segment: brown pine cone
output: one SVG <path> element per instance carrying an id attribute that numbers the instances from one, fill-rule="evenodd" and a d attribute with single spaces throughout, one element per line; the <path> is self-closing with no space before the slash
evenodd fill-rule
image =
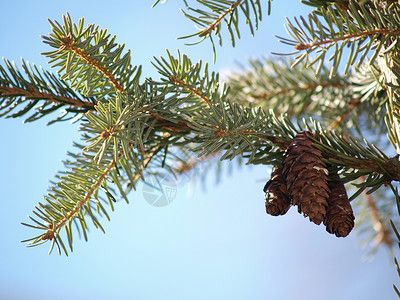
<path id="1" fill-rule="evenodd" d="M 272 171 L 270 180 L 266 184 L 263 190 L 265 193 L 265 205 L 267 213 L 274 216 L 283 215 L 289 210 L 291 203 L 286 186 L 286 184 L 283 179 L 282 174 L 282 168 L 277 168 L 275 167 Z"/>
<path id="2" fill-rule="evenodd" d="M 354 227 L 354 221 L 355 219 L 351 205 L 348 199 L 347 193 L 344 185 L 337 174 L 331 174 L 329 177 L 330 181 L 328 181 L 329 186 L 330 190 L 330 196 L 328 202 L 328 208 L 324 224 L 328 233 L 334 234 L 338 237 L 346 237 L 351 231 Z"/>
<path id="3" fill-rule="evenodd" d="M 313 133 L 308 131 L 304 131 L 299 133 L 289 145 L 284 156 L 282 176 L 286 182 L 289 195 L 293 202 L 293 205 L 298 205 L 298 211 L 306 217 L 308 216 L 311 221 L 318 225 L 324 220 L 328 206 L 329 190 L 327 179 L 328 172 L 325 163 L 321 161 L 322 152 L 313 146 L 313 141 L 308 137 L 313 137 Z"/>

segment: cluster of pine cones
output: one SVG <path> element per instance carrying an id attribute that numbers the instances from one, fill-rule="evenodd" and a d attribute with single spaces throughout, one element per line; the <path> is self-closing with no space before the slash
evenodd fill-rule
<path id="1" fill-rule="evenodd" d="M 329 174 L 325 163 L 321 160 L 322 152 L 313 146 L 313 141 L 309 138 L 314 136 L 313 132 L 303 131 L 298 134 L 289 145 L 284 155 L 282 167 L 275 167 L 272 172 L 271 177 L 264 187 L 266 211 L 268 214 L 276 216 L 285 214 L 292 205 L 298 205 L 298 212 L 309 218 L 311 222 L 320 225 L 322 221 L 328 232 L 334 234 L 338 237 L 346 237 L 354 227 L 354 219 L 353 211 L 347 196 L 346 190 L 337 173 L 333 173 Z"/>

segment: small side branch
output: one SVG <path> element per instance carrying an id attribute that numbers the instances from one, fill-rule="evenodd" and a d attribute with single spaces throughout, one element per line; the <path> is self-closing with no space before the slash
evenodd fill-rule
<path id="1" fill-rule="evenodd" d="M 312 84 L 308 84 L 296 87 L 284 88 L 277 89 L 270 92 L 256 93 L 249 93 L 249 96 L 255 99 L 269 99 L 276 96 L 282 95 L 286 95 L 290 93 L 293 94 L 297 94 L 303 92 L 312 91 L 319 87 L 326 88 L 334 87 L 335 88 L 343 88 L 347 86 L 343 83 L 342 83 L 334 82 L 336 83 L 328 82 L 317 82 L 319 83 Z"/>
<path id="2" fill-rule="evenodd" d="M 96 60 L 91 59 L 89 55 L 85 53 L 84 52 L 83 50 L 75 46 L 74 47 L 74 42 L 72 40 L 72 35 L 69 34 L 68 36 L 62 38 L 64 45 L 60 47 L 59 51 L 60 50 L 68 49 L 83 60 L 88 64 L 94 66 L 99 72 L 103 74 L 103 76 L 109 80 L 117 91 L 122 92 L 120 93 L 126 92 L 113 75 L 96 61 Z"/>
<path id="3" fill-rule="evenodd" d="M 235 11 L 239 5 L 244 1 L 242 0 L 238 0 L 240 1 L 237 1 L 228 9 L 223 13 L 219 15 L 217 19 L 213 22 L 206 28 L 200 31 L 199 37 L 203 37 L 209 35 L 227 15 Z"/>
<path id="4" fill-rule="evenodd" d="M 83 101 L 75 98 L 67 97 L 60 95 L 54 95 L 49 93 L 41 92 L 32 88 L 33 89 L 26 90 L 21 88 L 4 86 L 0 86 L 0 97 L 12 97 L 17 96 L 24 97 L 28 99 L 42 99 L 47 102 L 55 103 L 59 104 L 68 105 L 79 108 L 84 108 L 90 110 L 94 109 L 95 104 L 87 101 Z"/>
<path id="5" fill-rule="evenodd" d="M 328 38 L 317 42 L 306 44 L 296 44 L 294 48 L 300 51 L 305 50 L 309 50 L 310 48 L 314 49 L 325 45 L 335 44 L 341 41 L 353 39 L 364 36 L 373 36 L 379 34 L 387 35 L 388 34 L 395 36 L 399 34 L 400 32 L 400 28 L 394 30 L 388 29 L 382 29 L 366 30 L 356 33 L 344 35 L 340 37 L 336 38 Z"/>
<path id="6" fill-rule="evenodd" d="M 99 187 L 109 173 L 116 165 L 116 161 L 115 159 L 110 162 L 108 166 L 99 177 L 88 192 L 83 199 L 76 204 L 73 210 L 69 211 L 64 218 L 59 221 L 53 229 L 53 226 L 49 226 L 49 228 L 46 232 L 42 237 L 42 240 L 52 240 L 56 232 L 58 232 L 61 227 L 65 225 L 65 223 L 71 220 L 89 201 L 92 196 Z"/>

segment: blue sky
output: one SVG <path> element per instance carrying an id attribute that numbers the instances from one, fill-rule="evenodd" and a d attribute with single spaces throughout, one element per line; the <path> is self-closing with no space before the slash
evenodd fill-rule
<path id="1" fill-rule="evenodd" d="M 130 195 L 130 204 L 118 203 L 109 223 L 104 219 L 105 235 L 92 228 L 87 242 L 76 239 L 73 253 L 68 257 L 47 254 L 47 245 L 29 249 L 18 241 L 32 236 L 35 232 L 20 225 L 46 192 L 48 182 L 61 166 L 67 150 L 72 150 L 72 142 L 79 139 L 78 124 L 61 123 L 45 127 L 45 120 L 30 124 L 23 124 L 21 119 L 0 119 L 2 138 L 0 153 L 2 158 L 0 235 L 2 242 L 0 249 L 0 299 L 20 300 L 109 299 L 231 299 L 315 300 L 378 299 L 396 299 L 391 285 L 400 281 L 396 274 L 392 258 L 384 251 L 379 251 L 374 260 L 366 261 L 361 258 L 369 251 L 360 247 L 360 240 L 354 232 L 344 239 L 338 239 L 302 217 L 293 207 L 284 217 L 272 217 L 265 214 L 262 188 L 269 176 L 269 168 L 265 166 L 235 168 L 228 176 L 226 163 L 221 182 L 217 184 L 212 170 L 206 177 L 205 188 L 199 184 L 193 186 L 186 181 L 178 184 L 177 195 L 169 206 L 159 208 L 149 205 L 143 197 L 143 185 Z M 67 10 L 75 21 L 84 16 L 87 23 L 95 23 L 117 35 L 119 41 L 132 50 L 133 64 L 143 64 L 144 76 L 158 77 L 149 62 L 153 56 L 165 55 L 165 48 L 173 52 L 178 49 L 196 61 L 201 58 L 212 63 L 211 45 L 207 42 L 190 47 L 175 38 L 195 32 L 193 24 L 184 18 L 178 9 L 184 5 L 179 1 L 170 1 L 151 10 L 152 1 L 5 1 L 0 12 L 0 56 L 20 63 L 20 57 L 48 69 L 46 58 L 39 54 L 49 49 L 41 41 L 40 35 L 45 35 L 51 30 L 47 18 L 59 20 Z M 284 27 L 285 17 L 305 15 L 308 9 L 298 1 L 283 0 L 272 2 L 272 16 L 265 15 L 255 38 L 249 37 L 247 27 L 241 30 L 242 38 L 233 50 L 226 35 L 224 46 L 217 49 L 217 63 L 210 69 L 223 72 L 237 68 L 236 62 L 245 63 L 248 59 L 291 50 L 278 43 L 274 35 L 285 35 Z"/>

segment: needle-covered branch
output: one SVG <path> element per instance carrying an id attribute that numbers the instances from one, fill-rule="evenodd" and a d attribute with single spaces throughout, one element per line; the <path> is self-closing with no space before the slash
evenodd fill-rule
<path id="1" fill-rule="evenodd" d="M 345 75 L 352 65 L 360 66 L 366 59 L 372 64 L 379 54 L 383 46 L 388 48 L 385 51 L 394 50 L 400 31 L 400 11 L 397 6 L 385 9 L 383 9 L 376 3 L 379 1 L 367 1 L 363 4 L 351 0 L 346 11 L 337 6 L 321 7 L 309 14 L 307 19 L 302 17 L 298 19 L 295 18 L 294 22 L 288 21 L 286 28 L 290 38 L 286 38 L 280 37 L 281 42 L 294 47 L 296 56 L 294 65 L 301 64 L 306 67 L 317 65 L 315 74 L 319 74 L 323 65 L 326 56 L 330 55 L 329 59 L 332 63 L 330 74 L 331 78 L 336 75 L 345 49 L 350 49 L 344 71 Z M 311 52 L 316 54 L 310 57 Z M 332 49 L 335 52 L 328 52 Z"/>
<path id="2" fill-rule="evenodd" d="M 215 56 L 215 46 L 212 37 L 213 35 L 217 36 L 220 45 L 222 45 L 222 37 L 221 33 L 223 21 L 228 31 L 232 45 L 235 46 L 236 38 L 240 40 L 240 33 L 239 26 L 241 26 L 240 18 L 243 14 L 244 19 L 250 30 L 252 36 L 258 28 L 259 21 L 262 21 L 262 13 L 263 9 L 260 0 L 195 0 L 200 6 L 200 8 L 194 8 L 185 0 L 184 0 L 188 12 L 182 11 L 185 17 L 186 17 L 199 26 L 198 32 L 180 38 L 183 39 L 195 37 L 200 39 L 192 44 L 197 44 L 208 38 L 212 41 Z M 268 14 L 270 14 L 271 4 L 271 0 L 268 0 Z"/>
<path id="3" fill-rule="evenodd" d="M 84 27 L 84 18 L 80 19 L 78 25 L 73 23 L 68 13 L 63 19 L 62 25 L 55 21 L 49 21 L 52 27 L 52 32 L 47 36 L 43 36 L 44 42 L 57 50 L 42 53 L 51 59 L 49 63 L 54 67 L 59 67 L 58 73 L 62 74 L 60 79 L 67 80 L 72 88 L 80 91 L 83 95 L 95 97 L 99 100 L 115 96 L 116 92 L 125 93 L 130 91 L 135 84 L 137 84 L 141 73 L 141 69 L 131 65 L 131 61 L 130 50 L 123 55 L 124 45 L 115 44 L 116 36 L 111 37 L 106 30 L 99 30 L 98 26 L 91 24 Z"/>
<path id="4" fill-rule="evenodd" d="M 315 68 L 302 69 L 298 66 L 291 67 L 293 61 L 289 59 L 285 60 L 273 60 L 265 58 L 250 61 L 248 67 L 228 75 L 227 83 L 230 88 L 229 99 L 234 102 L 246 105 L 260 106 L 266 109 L 273 109 L 276 114 L 284 113 L 289 116 L 299 119 L 308 116 L 319 119 L 322 124 L 329 129 L 334 129 L 341 133 L 354 135 L 361 131 L 360 128 L 366 127 L 372 131 L 385 132 L 387 127 L 383 121 L 386 112 L 386 105 L 388 101 L 388 96 L 382 84 L 376 81 L 377 66 L 364 65 L 360 68 L 349 71 L 347 75 L 338 75 L 330 79 L 328 67 L 322 66 L 319 76 L 315 76 Z"/>
<path id="5" fill-rule="evenodd" d="M 4 116 L 16 118 L 31 113 L 29 117 L 26 118 L 25 122 L 29 122 L 37 120 L 54 112 L 62 110 L 61 115 L 54 119 L 51 123 L 58 121 L 69 120 L 73 119 L 77 120 L 81 118 L 85 112 L 94 109 L 96 101 L 94 97 L 86 97 L 70 88 L 68 84 L 50 72 L 39 69 L 34 65 L 30 65 L 22 59 L 22 65 L 23 73 L 19 70 L 15 64 L 7 60 L 4 60 L 5 67 L 0 65 L 0 116 Z"/>

